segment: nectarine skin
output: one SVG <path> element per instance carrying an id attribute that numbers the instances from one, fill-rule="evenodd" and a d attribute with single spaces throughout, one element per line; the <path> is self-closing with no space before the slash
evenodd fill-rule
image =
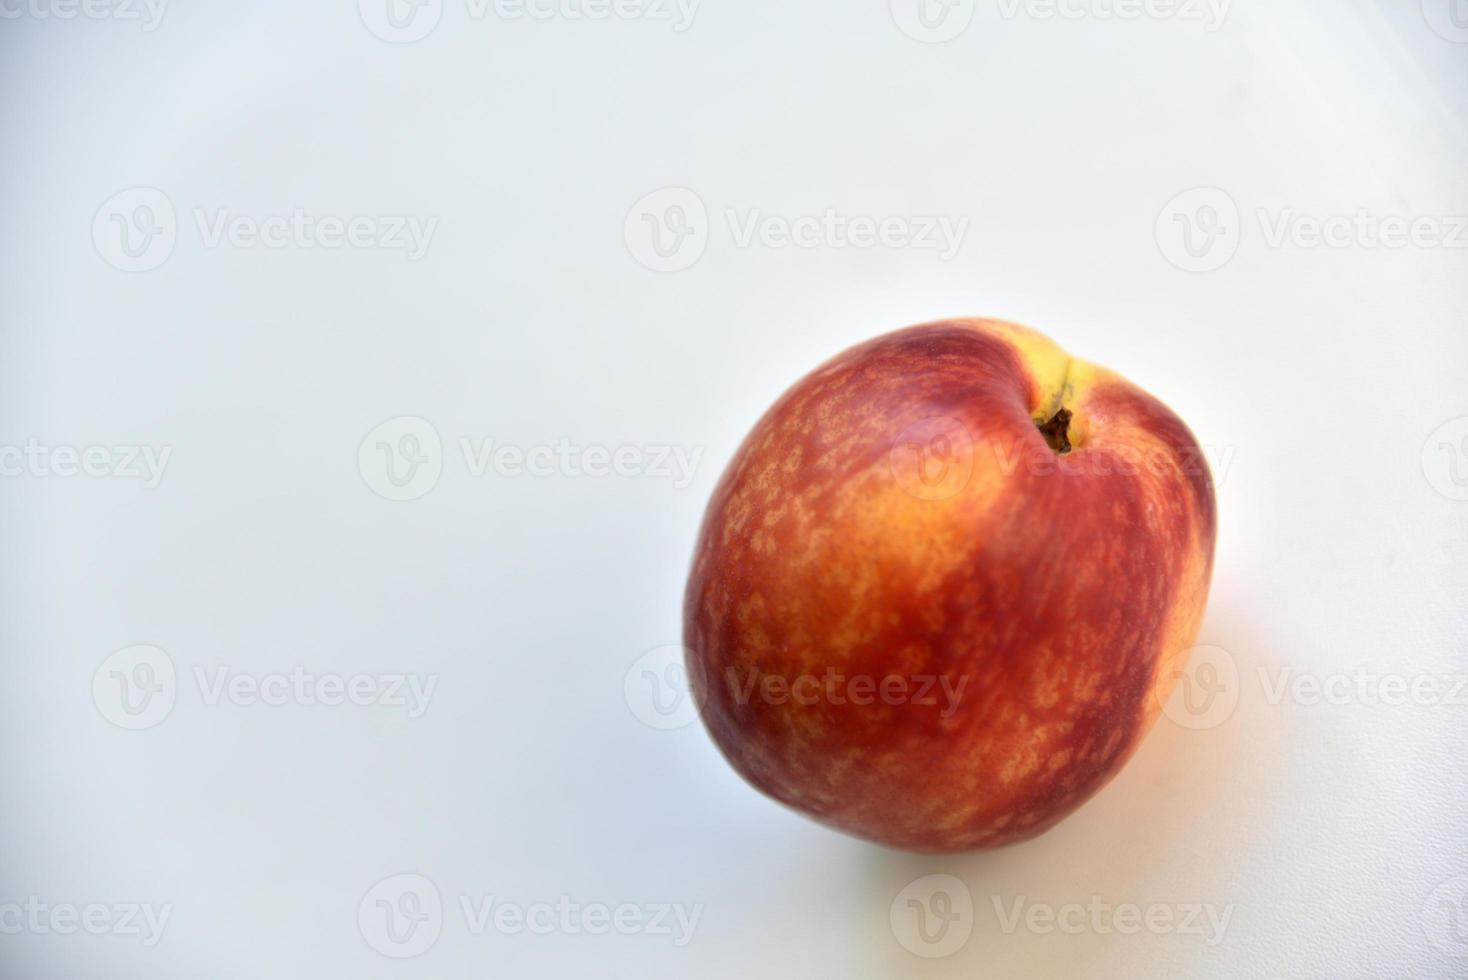
<path id="1" fill-rule="evenodd" d="M 1040 834 L 1071 812 L 1116 775 L 1156 719 L 1198 631 L 1211 575 L 1217 507 L 1205 460 L 1188 428 L 1160 402 L 1110 371 L 1071 358 L 1037 332 L 995 320 L 952 320 L 903 329 L 845 351 L 794 385 L 758 422 L 720 479 L 703 522 L 684 601 L 689 679 L 709 733 L 734 768 L 760 791 L 834 828 L 893 847 L 934 853 L 1000 846 Z"/>

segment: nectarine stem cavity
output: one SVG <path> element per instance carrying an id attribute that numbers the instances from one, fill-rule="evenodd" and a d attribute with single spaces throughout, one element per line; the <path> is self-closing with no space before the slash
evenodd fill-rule
<path id="1" fill-rule="evenodd" d="M 1047 421 L 1036 425 L 1039 430 L 1052 450 L 1060 456 L 1069 453 L 1072 448 L 1069 438 L 1069 425 L 1073 414 L 1067 409 L 1062 408 Z"/>

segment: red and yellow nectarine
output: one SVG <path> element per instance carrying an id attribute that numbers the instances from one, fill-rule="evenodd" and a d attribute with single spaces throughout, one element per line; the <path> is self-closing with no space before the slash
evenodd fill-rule
<path id="1" fill-rule="evenodd" d="M 705 516 L 684 601 L 687 667 L 702 716 L 717 746 L 740 774 L 764 793 L 837 829 L 892 846 L 926 852 L 1000 846 L 1039 834 L 1075 809 L 1119 771 L 1156 718 L 1200 625 L 1211 571 L 1216 523 L 1214 494 L 1206 463 L 1189 429 L 1163 404 L 1110 371 L 1075 359 L 1031 329 L 993 320 L 953 320 L 901 330 L 845 351 L 797 383 L 759 421 L 722 476 Z"/>

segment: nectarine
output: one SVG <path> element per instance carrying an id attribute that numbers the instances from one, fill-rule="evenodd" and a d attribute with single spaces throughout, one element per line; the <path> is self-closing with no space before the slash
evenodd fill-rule
<path id="1" fill-rule="evenodd" d="M 1211 572 L 1216 524 L 1214 490 L 1193 434 L 1166 406 L 1114 373 L 1074 358 L 1031 329 L 993 320 L 952 320 L 901 330 L 847 350 L 799 381 L 758 422 L 720 479 L 701 529 L 684 603 L 687 667 L 704 722 L 720 750 L 743 777 L 770 796 L 839 830 L 892 846 L 925 852 L 1000 846 L 1039 834 L 1071 812 L 1117 774 L 1155 720 L 1200 625 Z"/>

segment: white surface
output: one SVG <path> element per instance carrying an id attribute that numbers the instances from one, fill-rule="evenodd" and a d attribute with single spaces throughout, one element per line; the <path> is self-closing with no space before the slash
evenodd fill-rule
<path id="1" fill-rule="evenodd" d="M 1468 248 L 1271 247 L 1257 215 L 1468 215 L 1468 45 L 1450 40 L 1447 4 L 1237 0 L 1219 29 L 1177 19 L 1045 19 L 987 1 L 946 45 L 909 39 L 883 2 L 703 2 L 692 22 L 512 20 L 446 0 L 435 29 L 412 45 L 381 41 L 350 3 L 175 4 L 158 23 L 37 17 L 36 4 L 0 25 L 5 288 L 0 293 L 0 444 L 172 447 L 161 483 L 25 473 L 0 479 L 0 647 L 3 651 L 0 902 L 170 906 L 162 937 L 45 933 L 0 911 L 0 973 L 30 978 L 299 977 L 1462 977 L 1468 970 L 1468 704 L 1380 704 L 1381 677 L 1462 679 L 1468 591 L 1468 468 L 1468 398 Z M 678 642 L 681 590 L 698 518 L 720 469 L 758 414 L 795 378 L 840 348 L 891 328 L 956 313 L 1000 315 L 1030 323 L 1160 395 L 1220 455 L 1221 538 L 1205 642 L 1239 673 L 1202 729 L 1162 720 L 1129 769 L 1052 834 L 998 853 L 939 859 L 889 852 L 822 830 L 758 796 L 727 769 L 698 725 L 657 731 L 624 701 L 624 677 L 646 651 Z M 314 215 L 439 218 L 428 251 L 206 246 L 194 209 L 261 219 L 299 207 Z M 725 213 L 968 218 L 967 236 L 951 261 L 925 249 L 737 246 Z M 690 486 L 668 477 L 471 476 L 461 437 L 522 446 L 672 446 L 702 453 Z M 460 897 L 501 902 L 702 906 L 691 943 L 653 934 L 473 934 Z M 434 675 L 428 708 L 208 703 L 195 670 L 261 677 L 299 667 L 318 675 Z M 177 669 L 173 710 L 137 732 L 108 722 L 106 659 L 131 644 L 155 644 Z M 374 426 L 401 415 L 428 419 L 442 439 L 437 485 L 404 503 L 358 449 Z M 1106 913 L 1007 929 L 996 910 L 1092 903 L 1232 910 L 1220 941 L 1162 926 L 1124 935 Z M 910 881 L 952 874 L 973 900 L 947 958 L 919 959 L 900 944 Z M 691 268 L 658 274 L 637 202 L 665 187 L 688 188 L 708 212 Z M 149 198 L 108 199 L 136 186 L 162 190 L 177 212 L 172 255 L 151 271 L 127 272 L 110 216 Z M 400 872 L 426 876 L 443 912 L 402 948 L 383 937 L 377 899 L 401 893 Z M 1199 186 L 1226 230 L 1197 273 L 1182 272 L 1170 200 Z M 1278 684 L 1357 671 L 1378 679 L 1332 687 L 1337 705 Z"/>

